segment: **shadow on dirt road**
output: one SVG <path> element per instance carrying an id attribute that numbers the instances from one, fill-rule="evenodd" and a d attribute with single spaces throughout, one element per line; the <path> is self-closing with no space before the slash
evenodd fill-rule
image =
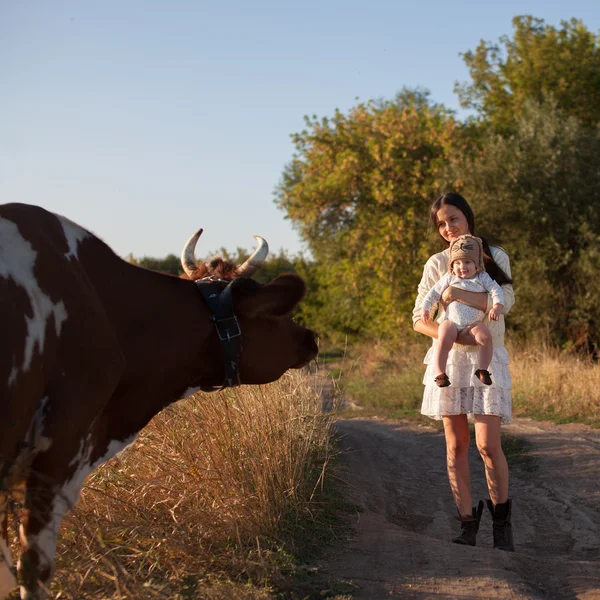
<path id="1" fill-rule="evenodd" d="M 518 419 L 506 428 L 507 432 L 527 439 L 538 468 L 533 472 L 511 466 L 511 496 L 513 500 L 513 522 L 517 552 L 513 554 L 492 549 L 491 516 L 485 512 L 475 548 L 460 546 L 449 541 L 459 530 L 445 469 L 445 449 L 443 433 L 410 421 L 374 419 L 339 419 L 337 429 L 349 501 L 358 507 L 351 519 L 354 534 L 350 540 L 331 549 L 319 565 L 320 577 L 339 583 L 345 597 L 374 600 L 394 597 L 415 599 L 496 598 L 600 599 L 600 431 L 576 425 L 561 426 Z M 475 449 L 471 448 L 472 489 L 475 500 L 487 498 L 482 461 Z"/>

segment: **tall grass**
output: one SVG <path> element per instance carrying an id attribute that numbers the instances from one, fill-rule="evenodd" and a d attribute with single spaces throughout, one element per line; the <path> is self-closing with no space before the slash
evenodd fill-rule
<path id="1" fill-rule="evenodd" d="M 583 422 L 596 427 L 600 426 L 600 364 L 587 355 L 565 352 L 547 343 L 510 344 L 509 348 L 511 359 L 510 369 L 513 382 L 514 414 L 540 419 L 549 419 L 558 423 L 573 422 Z"/>
<path id="2" fill-rule="evenodd" d="M 513 414 L 558 422 L 580 422 L 600 427 L 600 365 L 590 357 L 572 352 L 564 352 L 546 342 L 509 343 L 510 370 L 513 381 Z M 422 378 L 425 368 L 422 363 L 428 344 L 407 342 L 399 347 L 391 347 L 384 344 L 378 344 L 352 349 L 350 356 L 346 357 L 340 380 L 346 394 L 359 403 L 365 410 L 359 414 L 375 414 L 393 417 L 412 416 L 418 418 L 423 392 Z"/>
<path id="3" fill-rule="evenodd" d="M 428 346 L 423 343 L 407 343 L 398 348 L 382 343 L 354 348 L 345 361 L 345 368 L 341 370 L 340 383 L 345 393 L 362 407 L 361 416 L 374 415 L 392 417 L 408 417 L 418 418 L 423 394 L 423 387 L 422 383 L 424 368 L 422 361 Z"/>
<path id="4" fill-rule="evenodd" d="M 64 520 L 57 550 L 57 572 L 51 590 L 61 598 L 93 599 L 184 598 L 268 598 L 272 587 L 290 565 L 296 534 L 311 521 L 318 520 L 319 508 L 315 496 L 322 482 L 329 455 L 331 417 L 321 413 L 320 396 L 298 372 L 291 372 L 269 386 L 247 387 L 215 394 L 200 394 L 165 409 L 143 430 L 134 445 L 95 471 L 88 479 L 76 509 Z"/>

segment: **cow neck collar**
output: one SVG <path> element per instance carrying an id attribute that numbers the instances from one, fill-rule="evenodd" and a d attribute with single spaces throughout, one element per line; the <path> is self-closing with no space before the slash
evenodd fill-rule
<path id="1" fill-rule="evenodd" d="M 239 357 L 241 350 L 241 331 L 238 320 L 233 308 L 232 293 L 233 281 L 220 280 L 213 277 L 208 277 L 194 282 L 202 295 L 212 314 L 209 318 L 214 324 L 223 349 L 225 372 L 225 380 L 221 387 L 215 386 L 201 389 L 205 391 L 215 391 L 222 390 L 228 387 L 234 387 L 241 384 L 239 372 Z M 223 289 L 223 284 L 227 285 Z"/>

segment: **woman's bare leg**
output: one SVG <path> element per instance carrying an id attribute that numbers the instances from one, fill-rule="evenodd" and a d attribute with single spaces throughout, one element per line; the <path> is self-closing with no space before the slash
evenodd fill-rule
<path id="1" fill-rule="evenodd" d="M 445 373 L 449 351 L 450 351 L 457 337 L 458 333 L 456 326 L 450 320 L 445 320 L 439 325 L 438 332 L 438 337 L 434 352 L 433 363 L 434 372 L 437 375 Z"/>
<path id="2" fill-rule="evenodd" d="M 475 340 L 479 347 L 478 356 L 479 369 L 487 370 L 491 362 L 493 355 L 493 347 L 491 334 L 488 328 L 485 324 L 479 323 L 471 328 L 471 332 Z"/>
<path id="3" fill-rule="evenodd" d="M 470 485 L 470 476 L 468 460 L 468 453 L 470 437 L 467 419 L 466 415 L 443 416 L 447 455 L 447 470 L 450 484 L 457 508 L 461 516 L 468 516 L 472 514 L 472 501 Z"/>
<path id="4" fill-rule="evenodd" d="M 500 431 L 501 417 L 490 415 L 474 415 L 477 447 L 484 462 L 486 475 L 490 498 L 495 505 L 505 503 L 508 498 L 509 472 L 507 462 L 502 449 Z"/>

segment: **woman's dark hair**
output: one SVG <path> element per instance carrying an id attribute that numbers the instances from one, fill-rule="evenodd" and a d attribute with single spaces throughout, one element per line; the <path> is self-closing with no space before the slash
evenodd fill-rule
<path id="1" fill-rule="evenodd" d="M 432 205 L 430 211 L 430 221 L 440 236 L 440 237 L 448 246 L 448 242 L 439 234 L 437 217 L 438 212 L 444 205 L 450 205 L 456 208 L 462 212 L 466 218 L 470 234 L 475 236 L 475 219 L 473 211 L 467 201 L 460 195 L 456 193 L 445 193 L 436 199 L 436 200 Z"/>
<path id="2" fill-rule="evenodd" d="M 444 205 L 450 205 L 458 209 L 464 214 L 468 225 L 470 234 L 475 236 L 475 219 L 473 211 L 467 201 L 460 194 L 454 193 L 445 193 L 437 198 L 430 208 L 430 221 L 444 242 L 448 245 L 450 244 L 440 235 L 437 225 L 437 213 Z M 513 283 L 512 279 L 507 275 L 495 261 L 492 256 L 489 244 L 486 239 L 481 236 L 484 254 L 484 265 L 488 274 L 500 285 Z"/>

